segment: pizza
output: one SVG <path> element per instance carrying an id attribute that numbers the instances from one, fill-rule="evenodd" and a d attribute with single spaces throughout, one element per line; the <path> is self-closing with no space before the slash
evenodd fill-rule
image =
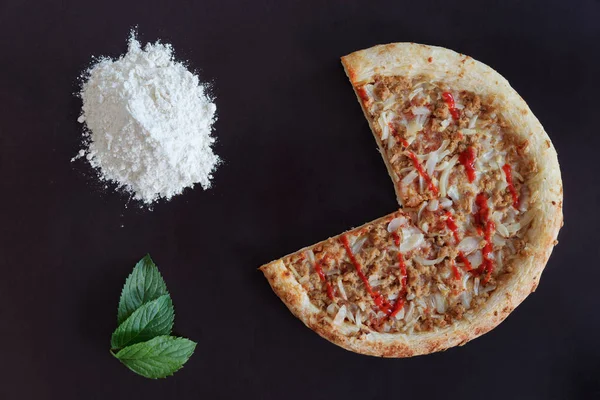
<path id="1" fill-rule="evenodd" d="M 562 225 L 562 184 L 556 152 L 548 136 L 525 102 L 502 76 L 489 67 L 469 57 L 444 48 L 410 43 L 398 43 L 372 47 L 343 57 L 342 62 L 375 138 L 395 188 L 399 209 L 393 213 L 264 265 L 261 269 L 274 291 L 294 314 L 319 335 L 344 348 L 362 354 L 387 357 L 406 357 L 425 354 L 464 344 L 496 327 L 537 287 Z"/>

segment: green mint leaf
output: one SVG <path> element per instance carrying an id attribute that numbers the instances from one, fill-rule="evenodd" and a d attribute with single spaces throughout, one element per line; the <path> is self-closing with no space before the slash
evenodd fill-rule
<path id="1" fill-rule="evenodd" d="M 182 367 L 194 352 L 197 343 L 184 338 L 178 338 L 170 336 L 159 336 L 146 342 L 136 344 L 126 347 L 113 355 L 118 359 L 132 371 L 147 378 L 155 379 L 164 378 L 171 375 Z"/>
<path id="2" fill-rule="evenodd" d="M 168 293 L 165 283 L 158 269 L 149 255 L 147 255 L 137 263 L 133 271 L 127 279 L 123 288 L 120 299 L 118 309 L 118 323 L 119 325 L 124 321 L 137 309 L 144 304 Z"/>
<path id="3" fill-rule="evenodd" d="M 146 341 L 156 336 L 163 335 L 169 335 L 173 326 L 174 318 L 174 310 L 170 296 L 167 294 L 161 296 L 157 299 L 149 302 L 143 305 L 135 311 L 113 332 L 111 340 L 111 345 L 113 349 L 120 349 L 132 344 Z"/>

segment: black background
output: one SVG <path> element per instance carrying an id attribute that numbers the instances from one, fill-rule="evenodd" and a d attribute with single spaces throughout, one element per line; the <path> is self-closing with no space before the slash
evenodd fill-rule
<path id="1" fill-rule="evenodd" d="M 597 165 L 600 142 L 598 117 L 600 2 L 417 1 L 359 2 L 204 1 L 127 3 L 120 1 L 0 1 L 0 234 L 0 361 L 0 399 L 236 398 L 333 399 L 339 398 L 582 399 L 600 398 L 600 356 L 598 204 L 600 194 Z M 393 188 L 338 57 L 358 49 L 394 41 L 413 41 L 452 48 L 493 66 L 511 82 L 544 125 L 559 152 L 565 191 L 565 225 L 538 289 L 500 327 L 464 347 L 413 359 L 380 359 L 352 354 L 319 338 L 288 312 L 256 268 L 265 262 L 395 210 Z M 70 162 L 80 147 L 78 76 L 95 55 L 117 56 L 125 52 L 129 29 L 138 23 L 141 41 L 165 40 L 206 81 L 213 81 L 218 111 L 216 152 L 226 161 L 216 173 L 212 190 L 193 189 L 148 211 L 127 203 L 127 197 L 102 188 L 84 161 Z M 108 353 L 110 335 L 115 326 L 119 292 L 132 266 L 149 251 L 164 275 L 176 308 L 175 331 L 199 342 L 196 352 L 184 369 L 169 379 L 151 382 L 130 372 Z"/>

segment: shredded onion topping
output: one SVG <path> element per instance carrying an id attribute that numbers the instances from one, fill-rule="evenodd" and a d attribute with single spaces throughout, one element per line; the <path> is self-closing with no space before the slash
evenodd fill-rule
<path id="1" fill-rule="evenodd" d="M 419 256 L 413 256 L 413 259 L 420 264 L 427 266 L 435 265 L 440 263 L 441 262 L 446 258 L 444 257 L 439 257 L 435 259 L 431 260 L 425 259 Z"/>
<path id="2" fill-rule="evenodd" d="M 333 320 L 333 324 L 338 326 L 342 324 L 346 316 L 346 305 L 342 305 L 338 311 L 338 312 L 334 318 Z"/>

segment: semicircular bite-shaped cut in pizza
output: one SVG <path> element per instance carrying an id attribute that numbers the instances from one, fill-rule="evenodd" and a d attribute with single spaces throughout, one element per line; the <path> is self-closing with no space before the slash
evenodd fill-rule
<path id="1" fill-rule="evenodd" d="M 409 43 L 399 43 L 372 47 L 343 57 L 342 61 L 375 137 L 396 190 L 400 210 L 377 220 L 299 251 L 260 267 L 273 289 L 293 313 L 318 334 L 338 345 L 358 353 L 389 357 L 405 357 L 434 352 L 465 343 L 495 327 L 537 286 L 562 224 L 562 185 L 556 152 L 544 129 L 523 100 L 497 72 L 472 58 L 442 48 Z"/>

